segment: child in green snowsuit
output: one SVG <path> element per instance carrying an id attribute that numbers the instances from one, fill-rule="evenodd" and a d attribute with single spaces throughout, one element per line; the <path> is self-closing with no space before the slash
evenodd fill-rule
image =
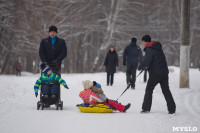
<path id="1" fill-rule="evenodd" d="M 55 98 L 58 93 L 58 89 L 59 87 L 56 83 L 58 82 L 64 86 L 65 88 L 69 89 L 65 81 L 59 76 L 52 72 L 51 68 L 43 63 L 41 65 L 42 73 L 42 75 L 36 82 L 34 86 L 35 95 L 37 98 L 38 94 L 39 86 L 40 86 L 42 82 L 43 83 L 42 92 L 44 96 L 44 98 L 48 98 L 48 96 L 52 96 L 50 97 Z"/>

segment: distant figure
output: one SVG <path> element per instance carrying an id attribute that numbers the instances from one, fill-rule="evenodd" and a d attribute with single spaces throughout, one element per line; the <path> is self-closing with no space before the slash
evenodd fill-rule
<path id="1" fill-rule="evenodd" d="M 152 101 L 152 97 L 153 91 L 156 85 L 159 84 L 160 84 L 163 94 L 167 103 L 169 114 L 174 114 L 176 110 L 176 106 L 173 98 L 169 88 L 168 75 L 169 72 L 165 56 L 163 52 L 161 42 L 151 41 L 151 37 L 149 35 L 145 35 L 142 39 L 142 45 L 144 45 L 145 46 L 144 51 L 145 51 L 145 55 L 143 61 L 140 63 L 139 70 L 148 70 L 149 74 L 149 78 L 147 84 L 141 113 L 149 113 L 151 109 Z"/>
<path id="2" fill-rule="evenodd" d="M 131 88 L 134 89 L 135 89 L 136 73 L 136 72 L 138 65 L 139 60 L 142 56 L 142 52 L 139 46 L 136 44 L 137 40 L 136 38 L 132 38 L 131 41 L 130 45 L 127 46 L 124 51 L 123 56 L 123 65 L 126 66 L 127 66 L 126 73 L 127 81 L 127 85 L 131 84 Z"/>
<path id="3" fill-rule="evenodd" d="M 116 68 L 118 65 L 118 55 L 116 51 L 115 50 L 114 46 L 111 45 L 109 50 L 107 54 L 104 62 L 104 66 L 106 67 L 107 77 L 107 83 L 108 87 L 110 85 L 112 86 L 114 82 L 114 73 L 116 72 Z"/>
<path id="4" fill-rule="evenodd" d="M 17 63 L 16 68 L 16 74 L 17 76 L 21 76 L 21 67 L 20 63 Z"/>
<path id="5" fill-rule="evenodd" d="M 45 39 L 43 39 L 40 45 L 39 52 L 39 54 L 41 61 L 48 65 L 53 64 L 59 65 L 58 66 L 60 71 L 61 68 L 61 65 L 62 61 L 67 55 L 67 49 L 66 45 L 65 40 L 58 37 L 57 36 L 57 27 L 55 26 L 50 26 L 49 31 L 49 37 Z M 59 71 L 58 73 L 60 73 Z"/>

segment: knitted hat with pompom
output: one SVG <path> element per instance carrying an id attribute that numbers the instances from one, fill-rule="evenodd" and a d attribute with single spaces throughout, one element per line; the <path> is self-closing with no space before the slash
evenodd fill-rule
<path id="1" fill-rule="evenodd" d="M 82 86 L 83 84 L 84 89 L 89 89 L 93 86 L 93 82 L 88 80 L 84 81 L 82 81 Z"/>

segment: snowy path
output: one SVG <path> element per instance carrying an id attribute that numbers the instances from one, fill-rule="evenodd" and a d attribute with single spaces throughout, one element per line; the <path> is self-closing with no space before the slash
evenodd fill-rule
<path id="1" fill-rule="evenodd" d="M 90 79 L 95 80 L 101 83 L 105 93 L 111 99 L 116 99 L 122 93 L 126 86 L 125 79 L 125 73 L 117 73 L 115 76 L 115 83 L 113 87 L 109 87 L 105 85 L 106 77 L 106 73 L 84 74 L 63 74 L 62 76 L 66 81 L 71 90 L 67 90 L 62 87 L 62 99 L 64 102 L 64 110 L 60 111 L 55 110 L 54 106 L 48 109 L 36 111 L 36 104 L 39 99 L 34 97 L 33 86 L 36 80 L 39 76 L 39 74 L 35 75 L 29 74 L 21 77 L 0 75 L 0 82 L 0 133 L 53 133 L 93 133 L 91 132 L 100 133 L 166 133 L 173 132 L 173 127 L 197 127 L 200 133 L 200 84 L 199 80 L 200 76 L 200 71 L 193 69 L 190 70 L 191 83 L 191 89 L 178 89 L 179 81 L 179 73 L 177 68 L 173 67 L 176 71 L 170 74 L 170 88 L 174 97 L 177 107 L 177 111 L 176 115 L 170 115 L 168 114 L 165 100 L 161 91 L 160 86 L 157 86 L 154 92 L 153 103 L 151 114 L 140 114 L 145 88 L 145 84 L 141 82 L 142 77 L 139 77 L 136 82 L 136 90 L 129 90 L 121 97 L 119 101 L 124 104 L 131 103 L 132 105 L 130 109 L 125 113 L 121 113 L 117 112 L 108 114 L 94 114 L 80 113 L 75 106 L 77 104 L 83 101 L 77 96 L 83 88 L 81 84 L 82 80 Z"/>

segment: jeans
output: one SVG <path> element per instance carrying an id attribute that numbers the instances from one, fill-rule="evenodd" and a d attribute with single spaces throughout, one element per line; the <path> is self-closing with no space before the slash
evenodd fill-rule
<path id="1" fill-rule="evenodd" d="M 43 86 L 42 84 L 42 93 L 45 95 L 57 95 L 58 93 L 59 86 L 55 84 L 49 85 L 44 84 Z"/>

